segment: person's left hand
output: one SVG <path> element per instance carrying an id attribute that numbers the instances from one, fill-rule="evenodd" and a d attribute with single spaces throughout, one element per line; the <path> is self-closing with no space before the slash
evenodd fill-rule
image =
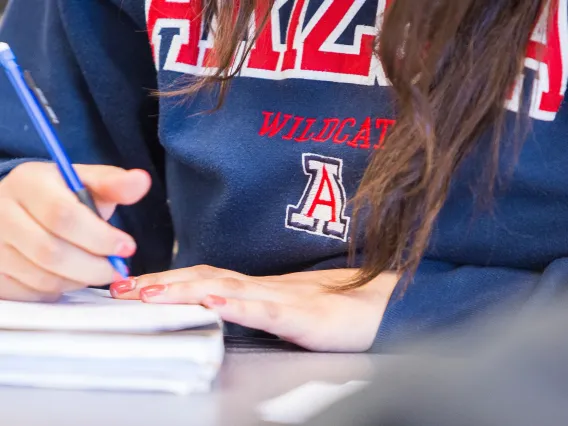
<path id="1" fill-rule="evenodd" d="M 112 284 L 111 289 L 112 297 L 126 299 L 139 299 L 148 303 L 177 304 L 201 304 L 217 312 L 223 320 L 268 332 L 293 343 L 314 351 L 359 352 L 368 350 L 372 345 L 385 309 L 398 280 L 395 274 L 388 273 L 382 274 L 365 286 L 351 291 L 340 293 L 330 291 L 323 286 L 347 282 L 358 270 L 349 269 L 303 272 L 271 277 L 253 277 L 226 270 L 205 266 L 187 268 L 148 275 Z"/>

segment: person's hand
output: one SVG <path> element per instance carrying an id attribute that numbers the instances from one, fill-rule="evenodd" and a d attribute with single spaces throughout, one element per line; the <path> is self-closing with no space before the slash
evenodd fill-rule
<path id="1" fill-rule="evenodd" d="M 126 205 L 136 203 L 146 194 L 150 186 L 150 178 L 147 173 L 139 170 L 128 171 L 108 166 L 77 166 L 77 172 L 92 194 L 104 220 L 98 217 L 79 201 L 63 180 L 55 165 L 47 163 L 25 163 L 12 170 L 0 183 L 0 299 L 22 301 L 51 301 L 56 299 L 64 292 L 82 288 L 91 285 L 105 285 L 118 279 L 106 256 L 113 255 L 130 258 L 137 249 L 132 237 L 108 224 L 105 220 L 110 218 L 118 204 Z"/>
<path id="2" fill-rule="evenodd" d="M 368 350 L 373 342 L 385 309 L 398 280 L 395 274 L 385 273 L 363 287 L 346 293 L 331 292 L 324 287 L 344 282 L 355 275 L 356 270 L 350 269 L 304 272 L 271 277 L 253 277 L 226 270 L 205 266 L 198 266 L 134 278 L 111 285 L 111 292 L 114 298 L 139 299 L 148 303 L 177 304 L 201 304 L 217 312 L 224 320 L 267 332 L 311 350 L 325 351 L 359 352 Z"/>

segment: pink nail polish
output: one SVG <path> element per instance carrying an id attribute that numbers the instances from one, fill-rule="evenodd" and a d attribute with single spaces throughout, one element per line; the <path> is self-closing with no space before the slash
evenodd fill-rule
<path id="1" fill-rule="evenodd" d="M 206 307 L 210 308 L 223 306 L 227 304 L 227 300 L 225 298 L 218 296 L 214 295 L 210 295 L 208 296 L 207 296 L 203 303 Z"/>
<path id="2" fill-rule="evenodd" d="M 132 291 L 136 288 L 136 280 L 133 278 L 129 278 L 128 280 L 124 280 L 113 283 L 110 287 L 110 291 L 113 297 L 120 296 Z"/>
<path id="3" fill-rule="evenodd" d="M 150 299 L 162 295 L 168 290 L 168 286 L 166 285 L 153 285 L 144 288 L 140 290 L 140 297 L 143 299 Z"/>
<path id="4" fill-rule="evenodd" d="M 120 257 L 127 258 L 128 258 L 134 255 L 136 251 L 137 247 L 135 243 L 133 242 L 120 242 L 117 246 L 115 250 L 115 254 Z"/>

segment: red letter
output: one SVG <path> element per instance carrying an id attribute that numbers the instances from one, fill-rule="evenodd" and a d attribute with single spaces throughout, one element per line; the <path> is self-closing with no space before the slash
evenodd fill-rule
<path id="1" fill-rule="evenodd" d="M 280 53 L 274 50 L 274 42 L 272 34 L 272 17 L 268 9 L 269 1 L 262 0 L 258 2 L 255 12 L 255 28 L 259 28 L 262 24 L 267 12 L 268 12 L 266 23 L 255 44 L 255 45 L 251 51 L 247 67 L 254 69 L 259 69 L 271 71 L 276 71 Z"/>
<path id="2" fill-rule="evenodd" d="M 358 147 L 362 149 L 370 149 L 370 136 L 371 120 L 369 116 L 361 126 L 360 130 L 358 132 L 352 140 L 346 144 L 350 146 L 356 148 Z M 358 143 L 360 140 L 364 142 L 362 146 L 358 146 Z"/>
<path id="3" fill-rule="evenodd" d="M 298 129 L 300 125 L 304 120 L 306 118 L 302 117 L 294 117 L 295 121 L 292 127 L 288 133 L 284 137 L 283 135 L 283 139 L 287 140 L 291 140 Z"/>
<path id="4" fill-rule="evenodd" d="M 297 54 L 297 50 L 294 46 L 295 37 L 301 37 L 302 27 L 300 20 L 303 14 L 303 11 L 306 0 L 295 0 L 294 7 L 291 15 L 290 22 L 288 26 L 286 43 L 287 47 L 287 50 L 284 56 L 282 70 L 295 69 Z"/>
<path id="5" fill-rule="evenodd" d="M 316 142 L 325 142 L 330 139 L 333 133 L 339 124 L 340 120 L 336 118 L 324 118 L 324 126 L 320 133 L 315 137 L 312 140 Z M 326 134 L 327 131 L 327 136 Z"/>
<path id="6" fill-rule="evenodd" d="M 568 33 L 565 0 L 551 0 L 546 3 L 546 8 L 539 18 L 538 22 L 529 42 L 525 62 L 526 67 L 537 71 L 537 77 L 534 82 L 531 101 L 530 116 L 537 119 L 549 121 L 554 120 L 563 100 L 568 78 L 567 60 L 562 53 L 568 49 Z M 511 98 L 507 107 L 515 112 L 519 110 L 521 88 L 523 84 L 524 78 L 520 77 L 511 93 Z M 561 8 L 560 2 L 562 2 L 562 13 L 558 13 Z"/>
<path id="7" fill-rule="evenodd" d="M 331 208 L 332 213 L 330 222 L 336 222 L 336 203 L 333 188 L 326 168 L 324 165 L 323 169 L 323 173 L 321 181 L 315 197 L 307 214 L 308 217 L 312 217 L 317 206 L 320 205 L 327 206 Z M 328 192 L 330 195 L 330 200 L 325 200 L 321 198 L 324 188 L 327 188 Z"/>
<path id="8" fill-rule="evenodd" d="M 387 132 L 390 127 L 394 126 L 395 122 L 395 120 L 387 119 L 376 119 L 375 127 L 378 129 L 382 127 L 381 134 L 379 140 L 375 146 L 374 144 L 374 149 L 383 149 Z"/>
<path id="9" fill-rule="evenodd" d="M 361 7 L 363 2 L 353 0 L 331 1 L 327 9 L 305 39 L 301 66 L 302 70 L 308 70 L 362 76 L 368 76 L 370 71 L 376 29 L 369 27 L 362 35 L 355 31 L 354 46 L 334 46 L 338 51 L 326 51 L 323 44 L 329 42 L 333 43 L 330 37 L 348 15 L 352 19 Z"/>
<path id="10" fill-rule="evenodd" d="M 315 133 L 313 131 L 308 137 L 307 134 L 313 125 L 317 120 L 314 118 L 309 118 L 307 119 L 306 120 L 306 127 L 303 132 L 299 137 L 294 138 L 295 141 L 300 142 L 305 142 L 309 141 L 312 137 L 314 137 Z"/>
<path id="11" fill-rule="evenodd" d="M 285 127 L 292 115 L 286 114 L 284 116 L 284 121 L 280 122 L 281 113 L 279 112 L 277 113 L 275 118 L 270 123 L 270 120 L 275 113 L 269 112 L 261 112 L 264 116 L 264 121 L 259 133 L 260 136 L 265 136 L 267 133 L 269 138 L 273 137 L 282 131 L 283 128 Z"/>
<path id="12" fill-rule="evenodd" d="M 531 40 L 528 47 L 527 58 L 538 60 L 539 57 L 548 66 L 548 82 L 549 88 L 548 92 L 543 93 L 539 109 L 546 112 L 557 113 L 563 100 L 566 76 L 563 75 L 564 71 L 561 42 L 561 33 L 564 38 L 567 34 L 562 34 L 566 29 L 566 16 L 559 16 L 559 0 L 551 0 L 550 11 L 551 15 L 548 21 L 548 44 L 544 45 Z M 561 27 L 564 31 L 561 32 Z"/>
<path id="13" fill-rule="evenodd" d="M 347 135 L 340 139 L 339 137 L 343 131 L 346 125 L 353 127 L 356 125 L 356 120 L 353 118 L 350 118 L 343 120 L 340 126 L 339 126 L 338 130 L 333 139 L 333 142 L 337 144 L 341 144 L 349 139 L 349 136 Z"/>
<path id="14" fill-rule="evenodd" d="M 178 51 L 173 51 L 167 54 L 175 54 L 174 63 L 196 66 L 199 54 L 198 45 L 201 34 L 201 21 L 202 9 L 201 0 L 193 0 L 170 2 L 163 0 L 147 0 L 149 3 L 147 15 L 147 24 L 149 36 L 157 66 L 159 66 L 161 35 L 162 28 L 177 28 L 181 33 L 173 38 L 171 49 L 175 49 Z"/>

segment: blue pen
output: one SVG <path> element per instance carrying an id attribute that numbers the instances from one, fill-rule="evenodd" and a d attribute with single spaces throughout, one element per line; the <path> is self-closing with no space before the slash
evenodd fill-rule
<path id="1" fill-rule="evenodd" d="M 57 165 L 65 181 L 70 189 L 75 193 L 79 200 L 100 217 L 92 197 L 88 190 L 80 180 L 57 137 L 53 128 L 42 107 L 26 82 L 23 73 L 18 65 L 14 54 L 8 44 L 0 42 L 0 64 L 5 70 L 8 78 L 15 90 L 26 110 L 31 120 L 44 143 L 53 160 Z M 109 256 L 108 259 L 118 273 L 125 279 L 128 277 L 129 272 L 124 259 L 116 256 Z"/>

